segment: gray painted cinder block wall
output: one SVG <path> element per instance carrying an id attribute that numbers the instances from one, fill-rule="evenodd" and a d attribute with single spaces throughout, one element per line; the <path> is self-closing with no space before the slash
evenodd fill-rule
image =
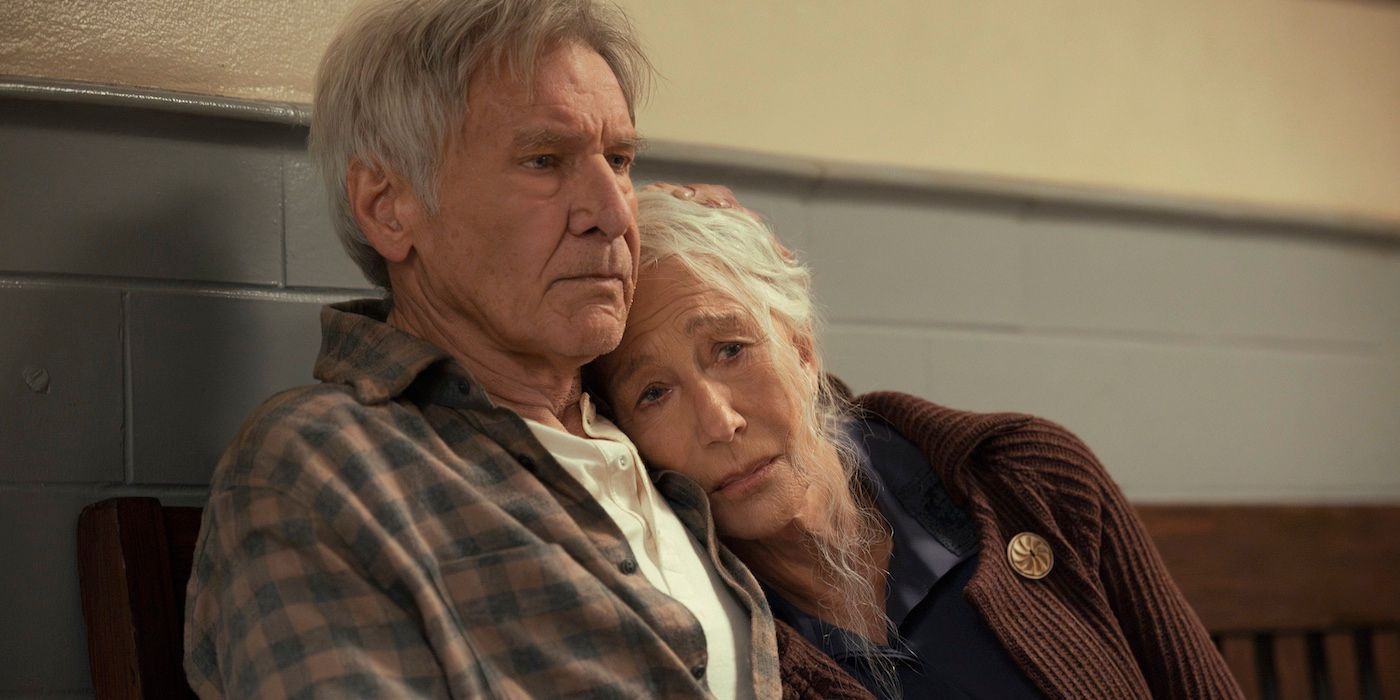
<path id="1" fill-rule="evenodd" d="M 638 180 L 726 181 L 811 262 L 830 323 L 823 334 L 830 368 L 858 389 L 898 389 L 969 409 L 1032 411 L 1065 423 L 1087 439 L 1132 497 L 1142 500 L 1400 500 L 1400 240 L 1080 205 L 1055 205 L 1010 194 L 961 194 L 904 186 L 877 186 L 673 160 L 639 165 Z M 309 380 L 319 306 L 369 291 L 330 234 L 321 187 L 303 152 L 304 127 L 110 107 L 0 99 L 0 415 L 0 632 L 0 698 L 90 696 L 76 578 L 74 523 L 81 506 L 114 495 L 156 495 L 170 503 L 200 504 L 213 462 L 249 411 L 267 394 Z"/>

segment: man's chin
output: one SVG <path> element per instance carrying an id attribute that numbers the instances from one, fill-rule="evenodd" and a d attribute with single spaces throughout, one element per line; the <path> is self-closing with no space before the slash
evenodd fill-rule
<path id="1" fill-rule="evenodd" d="M 594 308 L 582 311 L 565 322 L 569 328 L 567 343 L 573 348 L 567 354 L 584 359 L 584 363 L 615 350 L 622 340 L 625 323 L 623 315 L 617 311 Z"/>

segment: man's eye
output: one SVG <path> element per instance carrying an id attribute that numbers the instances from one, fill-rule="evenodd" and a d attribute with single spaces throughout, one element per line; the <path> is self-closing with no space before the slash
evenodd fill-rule
<path id="1" fill-rule="evenodd" d="M 613 169 L 619 172 L 625 172 L 630 169 L 633 159 L 631 156 L 623 154 L 614 154 L 609 157 L 609 162 Z"/>
<path id="2" fill-rule="evenodd" d="M 557 157 L 550 155 L 540 155 L 531 158 L 525 162 L 525 166 L 535 169 L 548 169 L 557 165 L 558 161 Z"/>

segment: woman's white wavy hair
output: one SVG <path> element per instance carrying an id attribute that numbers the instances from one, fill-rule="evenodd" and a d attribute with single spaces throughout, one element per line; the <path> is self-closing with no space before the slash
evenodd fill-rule
<path id="1" fill-rule="evenodd" d="M 639 193 L 640 266 L 643 271 L 665 260 L 675 260 L 705 286 L 733 300 L 749 311 L 782 382 L 797 400 L 799 414 L 797 443 L 803 454 L 791 455 L 796 471 L 827 492 L 825 516 L 831 538 L 811 541 L 828 583 L 842 594 L 833 597 L 843 603 L 822 617 L 848 630 L 864 629 L 863 617 L 873 612 L 881 619 L 885 615 L 865 572 L 865 554 L 881 539 L 883 526 L 860 472 L 859 453 L 848 434 L 849 406 L 822 370 L 816 339 L 820 319 L 812 296 L 810 271 L 779 240 L 767 225 L 740 211 L 707 207 L 658 190 Z M 841 465 L 840 475 L 817 474 L 815 456 L 823 444 L 833 447 Z M 877 667 L 870 670 L 882 684 L 895 683 L 892 668 Z M 805 357 L 816 370 L 815 376 L 801 365 Z"/>
<path id="2" fill-rule="evenodd" d="M 324 176 L 334 226 L 343 246 L 371 283 L 389 289 L 387 264 L 369 244 L 353 218 L 346 192 L 347 171 L 352 160 L 402 176 L 430 215 L 437 213 L 438 173 L 444 151 L 467 117 L 469 82 L 482 68 L 498 66 L 528 88 L 538 56 L 562 42 L 575 41 L 596 51 L 612 69 L 635 121 L 635 107 L 646 93 L 652 70 L 625 15 L 615 7 L 590 0 L 379 0 L 358 6 L 345 20 L 325 52 L 316 75 L 309 147 Z"/>

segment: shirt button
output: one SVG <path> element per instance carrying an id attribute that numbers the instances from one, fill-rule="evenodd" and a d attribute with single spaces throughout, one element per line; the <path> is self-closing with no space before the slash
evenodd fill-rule
<path id="1" fill-rule="evenodd" d="M 633 558 L 628 558 L 621 561 L 619 565 L 619 570 L 625 575 L 631 575 L 637 572 L 638 568 L 637 562 Z"/>
<path id="2" fill-rule="evenodd" d="M 1021 576 L 1028 579 L 1042 579 L 1052 570 L 1054 562 L 1053 553 L 1048 543 L 1039 535 L 1029 532 L 1023 532 L 1014 536 L 1008 544 L 1007 553 L 1008 560 L 1014 570 Z"/>
<path id="3" fill-rule="evenodd" d="M 618 459 L 619 465 L 625 468 L 629 465 L 630 460 L 628 456 L 624 455 Z"/>
<path id="4" fill-rule="evenodd" d="M 702 664 L 694 667 L 690 670 L 691 675 L 698 681 L 704 677 L 706 670 L 706 666 Z"/>

